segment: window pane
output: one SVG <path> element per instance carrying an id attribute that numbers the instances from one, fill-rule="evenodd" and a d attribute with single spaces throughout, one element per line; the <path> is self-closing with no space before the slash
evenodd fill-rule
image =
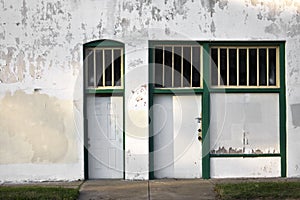
<path id="1" fill-rule="evenodd" d="M 164 57 L 165 55 L 164 60 L 165 60 L 164 67 L 165 74 L 164 75 L 164 87 L 172 87 L 172 47 L 165 47 L 164 54 L 165 52 Z"/>
<path id="2" fill-rule="evenodd" d="M 269 85 L 273 85 L 272 86 L 276 85 L 276 49 L 274 48 L 270 48 L 269 51 Z"/>
<path id="3" fill-rule="evenodd" d="M 114 52 L 114 85 L 116 86 L 120 86 L 121 84 L 121 50 L 117 49 L 115 49 Z"/>
<path id="4" fill-rule="evenodd" d="M 257 49 L 249 49 L 249 85 L 252 86 L 256 86 L 257 84 Z"/>
<path id="5" fill-rule="evenodd" d="M 103 50 L 96 50 L 96 80 L 97 86 L 103 86 Z"/>
<path id="6" fill-rule="evenodd" d="M 239 49 L 239 85 L 247 85 L 247 64 L 246 66 L 247 60 L 247 50 L 245 49 Z"/>
<path id="7" fill-rule="evenodd" d="M 154 62 L 155 66 L 155 87 L 162 87 L 163 83 L 162 84 L 163 76 L 163 51 L 161 46 L 155 48 L 155 64 Z"/>
<path id="8" fill-rule="evenodd" d="M 235 154 L 261 154 L 280 153 L 279 141 L 280 137 L 279 136 L 279 94 L 245 93 L 218 94 L 216 93 L 211 95 L 211 102 L 210 106 L 211 110 L 210 132 L 211 146 L 211 153 L 220 154 L 226 154 L 230 153 Z"/>
<path id="9" fill-rule="evenodd" d="M 193 54 L 192 55 L 193 60 L 192 61 L 193 66 L 192 77 L 192 87 L 200 87 L 200 47 L 193 47 L 192 50 Z"/>
<path id="10" fill-rule="evenodd" d="M 185 87 L 189 87 L 191 86 L 190 82 L 191 74 L 191 48 L 189 47 L 183 47 L 183 86 Z"/>
<path id="11" fill-rule="evenodd" d="M 227 49 L 220 49 L 220 73 L 221 77 L 220 81 L 220 85 L 227 85 Z"/>
<path id="12" fill-rule="evenodd" d="M 87 85 L 89 86 L 93 86 L 94 88 L 94 55 L 93 50 L 86 50 L 86 56 L 87 72 Z"/>
<path id="13" fill-rule="evenodd" d="M 218 65 L 217 67 L 218 63 L 218 50 L 216 48 L 212 48 L 211 51 L 211 84 L 214 85 L 218 85 Z"/>
<path id="14" fill-rule="evenodd" d="M 181 85 L 181 47 L 174 47 L 174 87 L 180 87 Z"/>
<path id="15" fill-rule="evenodd" d="M 237 83 L 237 50 L 235 49 L 229 49 L 229 85 L 236 85 Z"/>
<path id="16" fill-rule="evenodd" d="M 259 85 L 267 85 L 266 78 L 267 80 L 266 65 L 266 50 L 264 47 L 263 49 L 259 49 Z"/>
<path id="17" fill-rule="evenodd" d="M 105 54 L 105 86 L 112 86 L 112 51 L 110 50 L 104 50 Z"/>

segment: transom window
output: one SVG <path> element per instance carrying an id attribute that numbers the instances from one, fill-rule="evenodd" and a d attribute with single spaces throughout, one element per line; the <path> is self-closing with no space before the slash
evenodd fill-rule
<path id="1" fill-rule="evenodd" d="M 122 66 L 123 62 L 123 48 L 115 47 L 111 48 L 103 47 L 97 47 L 93 48 L 85 48 L 85 55 L 86 73 L 87 87 L 92 88 L 123 87 L 123 78 L 122 80 L 123 68 Z"/>
<path id="2" fill-rule="evenodd" d="M 279 47 L 257 47 L 247 46 L 231 47 L 221 46 L 219 47 L 212 47 L 210 52 L 211 58 L 211 86 L 214 87 L 279 87 Z"/>
<path id="3" fill-rule="evenodd" d="M 196 87 L 202 87 L 201 80 L 202 60 L 202 49 L 200 45 L 160 45 L 154 47 L 154 60 L 155 66 L 154 70 L 155 82 L 155 88 L 180 88 L 189 87 L 187 88 Z"/>

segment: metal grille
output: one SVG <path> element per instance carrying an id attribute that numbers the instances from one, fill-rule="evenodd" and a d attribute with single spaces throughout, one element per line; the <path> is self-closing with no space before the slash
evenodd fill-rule
<path id="1" fill-rule="evenodd" d="M 154 79 L 156 88 L 171 88 L 198 87 L 202 87 L 201 81 L 202 71 L 202 50 L 201 46 L 193 45 L 161 45 L 155 47 L 154 60 L 155 65 L 154 72 Z"/>
<path id="2" fill-rule="evenodd" d="M 123 48 L 89 48 L 85 50 L 85 58 L 86 74 L 87 86 L 92 88 L 111 87 L 123 87 L 122 73 L 123 74 Z"/>
<path id="3" fill-rule="evenodd" d="M 211 86 L 216 87 L 279 87 L 279 47 L 213 47 L 210 52 L 211 58 Z"/>

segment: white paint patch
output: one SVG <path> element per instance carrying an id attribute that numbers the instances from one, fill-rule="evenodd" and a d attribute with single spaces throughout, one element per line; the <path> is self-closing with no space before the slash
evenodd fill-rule
<path id="1" fill-rule="evenodd" d="M 0 183 L 7 182 L 21 182 L 42 181 L 71 181 L 82 180 L 84 176 L 82 168 L 83 167 L 81 163 L 73 163 L 71 164 L 12 164 L 0 165 Z"/>
<path id="2" fill-rule="evenodd" d="M 281 177 L 280 170 L 280 157 L 273 157 L 263 158 L 257 157 L 259 158 L 211 158 L 211 178 L 238 178 L 245 177 L 249 178 L 268 177 Z"/>

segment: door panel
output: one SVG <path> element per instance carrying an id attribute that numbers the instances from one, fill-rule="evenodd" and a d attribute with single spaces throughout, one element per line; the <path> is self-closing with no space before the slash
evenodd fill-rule
<path id="1" fill-rule="evenodd" d="M 89 161 L 88 166 L 89 178 L 93 179 L 110 178 L 123 178 L 123 117 L 123 102 L 122 97 L 97 97 L 93 96 L 87 98 L 87 105 L 88 127 L 88 159 Z"/>
<path id="2" fill-rule="evenodd" d="M 201 95 L 156 95 L 154 98 L 154 105 L 153 109 L 154 117 L 153 123 L 154 137 L 154 167 L 155 171 L 154 174 L 155 178 L 201 178 L 201 161 L 202 157 L 201 150 L 201 143 L 198 139 L 198 131 L 200 125 L 195 118 L 200 117 L 201 111 Z"/>

